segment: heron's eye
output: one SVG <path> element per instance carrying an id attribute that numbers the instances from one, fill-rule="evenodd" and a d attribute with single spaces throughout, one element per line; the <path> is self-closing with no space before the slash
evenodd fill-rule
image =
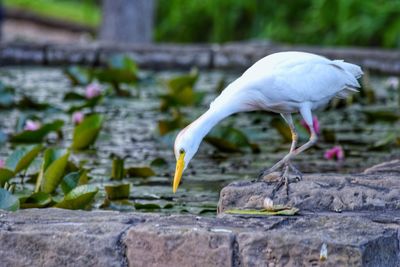
<path id="1" fill-rule="evenodd" d="M 181 154 L 185 153 L 184 149 L 181 148 L 179 151 L 180 155 Z"/>

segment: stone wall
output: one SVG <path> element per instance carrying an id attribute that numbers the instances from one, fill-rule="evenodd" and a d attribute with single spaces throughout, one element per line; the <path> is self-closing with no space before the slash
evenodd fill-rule
<path id="1" fill-rule="evenodd" d="M 45 44 L 0 43 L 0 66 L 23 64 L 28 65 L 47 65 L 56 66 L 74 64 L 94 66 L 104 64 L 111 55 L 122 53 L 131 56 L 142 68 L 159 69 L 173 68 L 187 69 L 194 67 L 205 69 L 234 69 L 243 70 L 262 57 L 272 53 L 291 50 L 303 51 L 315 53 L 334 59 L 341 59 L 361 65 L 364 70 L 388 74 L 400 75 L 400 51 L 359 48 L 329 48 L 305 46 L 291 46 L 258 42 L 248 43 L 234 43 L 222 45 L 205 44 L 201 45 L 158 44 L 138 45 L 114 45 L 102 43 L 97 43 L 82 45 L 77 44 L 69 45 Z"/>
<path id="2" fill-rule="evenodd" d="M 291 185 L 289 202 L 300 208 L 300 214 L 293 216 L 277 216 L 263 217 L 240 215 L 228 215 L 221 212 L 217 217 L 201 217 L 189 215 L 169 215 L 134 213 L 123 213 L 108 211 L 72 211 L 57 209 L 38 209 L 22 210 L 14 213 L 0 212 L 0 266 L 208 266 L 356 266 L 391 267 L 400 266 L 400 195 L 398 191 L 400 187 L 400 161 L 396 160 L 373 167 L 360 174 L 327 176 L 305 176 L 303 181 Z M 267 196 L 273 186 L 266 183 L 241 182 L 232 184 L 222 190 L 219 211 L 234 207 L 257 207 L 257 199 Z M 315 205 L 332 199 L 331 195 L 338 197 L 343 204 L 339 210 L 327 204 Z M 348 193 L 351 198 L 358 192 L 361 196 L 357 205 L 350 206 L 351 201 L 344 198 Z M 280 201 L 281 195 L 277 194 L 276 201 Z M 301 194 L 310 196 L 302 199 Z M 307 198 L 314 199 L 307 202 Z"/>

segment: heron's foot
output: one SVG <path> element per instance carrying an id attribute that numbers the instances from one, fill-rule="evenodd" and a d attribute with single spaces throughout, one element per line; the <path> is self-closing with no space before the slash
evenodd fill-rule
<path id="1" fill-rule="evenodd" d="M 262 181 L 267 182 L 271 182 L 275 181 L 279 178 L 286 176 L 288 177 L 288 183 L 302 180 L 303 176 L 301 172 L 289 161 L 285 163 L 284 162 L 281 172 L 276 172 L 277 168 L 276 165 L 270 168 L 263 169 L 259 174 L 257 180 L 258 182 Z M 291 171 L 294 175 L 294 177 L 290 177 L 290 180 L 289 177 Z"/>
<path id="2" fill-rule="evenodd" d="M 260 173 L 259 180 L 270 183 L 275 183 L 275 185 L 272 191 L 271 197 L 272 199 L 274 198 L 276 193 L 284 186 L 287 198 L 289 197 L 289 184 L 293 182 L 297 182 L 301 180 L 302 180 L 302 173 L 295 167 L 289 162 L 288 162 L 286 163 L 285 163 L 282 169 L 281 173 L 275 172 L 273 169 L 272 171 L 269 169 Z M 294 177 L 290 173 L 294 173 Z"/>

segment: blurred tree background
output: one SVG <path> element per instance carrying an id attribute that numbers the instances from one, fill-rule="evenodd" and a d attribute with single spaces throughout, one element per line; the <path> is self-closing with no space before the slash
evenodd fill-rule
<path id="1" fill-rule="evenodd" d="M 400 48 L 400 0 L 267 0 L 174 0 L 156 0 L 156 17 L 154 33 L 154 40 L 158 42 L 215 42 L 220 43 L 232 41 L 255 39 L 265 39 L 278 42 L 304 44 L 377 46 L 389 48 Z M 50 16 L 54 16 L 92 26 L 99 26 L 101 22 L 101 0 L 3 0 L 4 5 L 29 9 Z"/>

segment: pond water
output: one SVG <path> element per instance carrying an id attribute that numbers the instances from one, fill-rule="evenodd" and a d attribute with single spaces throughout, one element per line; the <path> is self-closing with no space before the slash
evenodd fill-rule
<path id="1" fill-rule="evenodd" d="M 254 179 L 262 168 L 271 166 L 285 155 L 291 144 L 284 140 L 271 122 L 280 119 L 279 115 L 263 112 L 237 114 L 223 121 L 221 125 L 232 125 L 246 133 L 250 141 L 259 145 L 262 153 L 253 153 L 246 149 L 241 153 L 223 153 L 203 141 L 199 151 L 184 174 L 182 183 L 177 193 L 173 195 L 171 186 L 175 162 L 172 146 L 174 133 L 160 138 L 158 131 L 158 120 L 169 119 L 171 114 L 160 111 L 160 103 L 159 94 L 166 91 L 162 81 L 182 72 L 147 72 L 140 74 L 144 77 L 139 84 L 130 88 L 139 97 L 123 97 L 109 96 L 94 110 L 105 115 L 106 120 L 94 148 L 81 152 L 74 152 L 69 158 L 75 163 L 89 169 L 90 183 L 98 185 L 100 189 L 93 207 L 126 211 L 136 209 L 131 203 L 156 204 L 152 206 L 143 206 L 143 211 L 151 211 L 171 213 L 215 214 L 220 189 L 234 180 Z M 385 84 L 387 77 L 369 77 L 368 88 L 373 88 L 369 93 L 358 96 L 361 100 L 336 108 L 329 107 L 316 113 L 322 132 L 318 145 L 295 158 L 294 163 L 304 173 L 325 172 L 356 173 L 371 165 L 395 158 L 400 156 L 399 138 L 400 126 L 398 119 L 385 120 L 386 113 L 396 113 L 398 108 L 398 91 L 388 88 Z M 64 138 L 59 141 L 50 134 L 47 143 L 67 148 L 71 142 L 73 127 L 70 116 L 60 110 L 67 108 L 72 103 L 63 101 L 64 94 L 70 91 L 84 92 L 84 86 L 73 86 L 60 68 L 45 68 L 41 67 L 15 68 L 0 68 L 0 79 L 3 83 L 13 86 L 20 97 L 22 93 L 39 102 L 47 102 L 60 109 L 43 111 L 13 109 L 1 110 L 0 129 L 7 134 L 13 134 L 17 120 L 22 114 L 34 114 L 46 121 L 58 118 L 66 122 L 62 130 Z M 124 166 L 147 166 L 156 158 L 163 158 L 168 164 L 154 168 L 156 175 L 148 178 L 124 178 L 123 182 L 131 183 L 130 197 L 128 201 L 115 201 L 106 207 L 102 204 L 105 198 L 104 185 L 119 183 L 110 179 L 113 153 L 122 157 L 128 156 Z M 201 105 L 184 109 L 192 120 L 205 111 L 216 94 L 216 89 L 221 80 L 231 81 L 240 74 L 216 71 L 201 71 L 195 89 L 207 93 Z M 345 159 L 341 161 L 324 159 L 324 152 L 335 145 L 341 145 L 345 153 Z M 0 153 L 0 158 L 6 158 L 14 148 L 9 142 L 3 144 Z M 306 142 L 306 131 L 303 127 L 300 142 Z M 31 173 L 41 164 L 37 161 L 31 167 Z M 367 96 L 371 97 L 372 91 L 374 96 L 369 102 L 365 100 Z M 297 123 L 301 119 L 296 115 Z"/>

